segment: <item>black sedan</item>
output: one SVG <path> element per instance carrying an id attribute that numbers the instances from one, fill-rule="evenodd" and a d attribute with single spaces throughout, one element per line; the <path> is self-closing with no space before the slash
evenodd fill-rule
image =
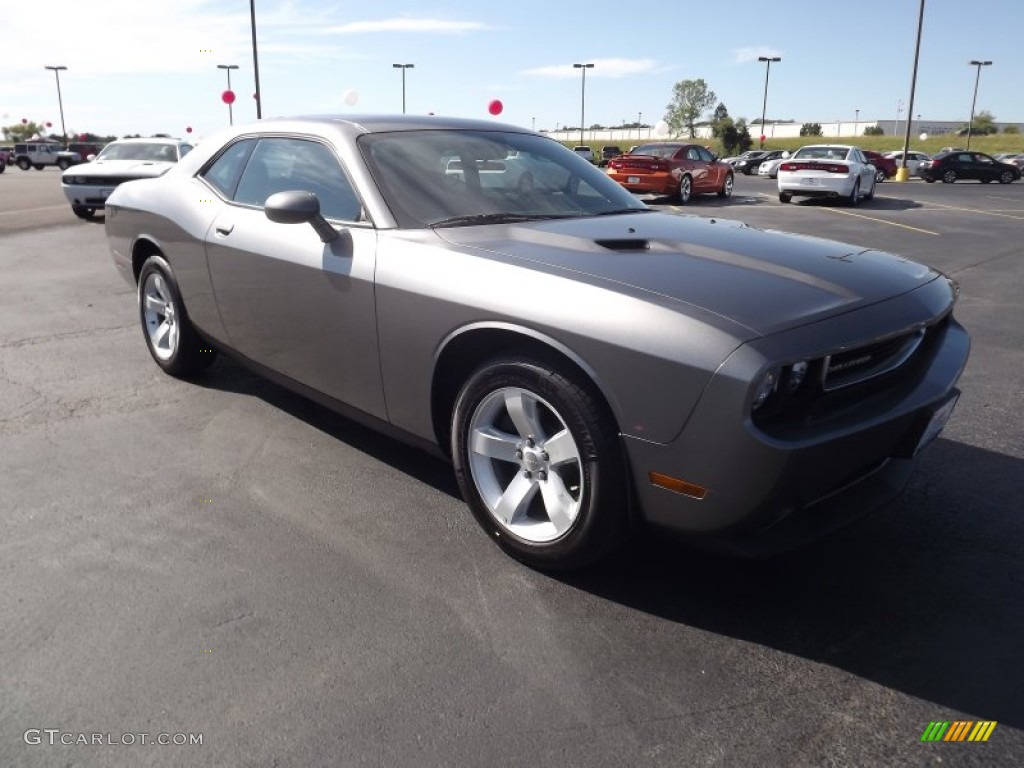
<path id="1" fill-rule="evenodd" d="M 734 169 L 747 175 L 756 174 L 762 162 L 769 161 L 783 157 L 783 150 L 775 150 L 771 151 L 759 152 L 753 155 L 736 160 L 733 165 Z"/>
<path id="2" fill-rule="evenodd" d="M 985 184 L 995 180 L 1005 185 L 1021 178 L 1021 170 L 1015 164 L 1000 162 L 985 153 L 966 151 L 954 151 L 939 154 L 930 161 L 920 163 L 915 172 L 929 184 L 939 180 L 945 183 L 953 183 L 959 180 L 978 180 Z"/>

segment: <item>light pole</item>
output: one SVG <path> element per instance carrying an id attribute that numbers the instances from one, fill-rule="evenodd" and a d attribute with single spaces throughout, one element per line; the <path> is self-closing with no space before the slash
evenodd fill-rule
<path id="1" fill-rule="evenodd" d="M 536 118 L 532 116 L 531 121 L 532 121 L 531 130 L 536 130 Z"/>
<path id="2" fill-rule="evenodd" d="M 259 78 L 255 13 L 255 0 L 250 0 L 251 34 L 252 42 L 253 60 L 255 84 L 255 97 L 256 103 L 257 119 L 261 119 L 262 115 L 262 101 Z"/>
<path id="3" fill-rule="evenodd" d="M 216 68 L 226 70 L 227 76 L 227 90 L 231 92 L 231 70 L 235 70 L 239 68 L 238 65 L 227 65 L 219 64 Z M 229 110 L 229 125 L 233 125 L 233 110 L 232 103 L 230 100 L 227 105 Z"/>
<path id="4" fill-rule="evenodd" d="M 585 106 L 585 80 L 586 70 L 595 66 L 593 63 L 574 63 L 572 67 L 581 69 L 582 76 L 581 95 L 581 114 L 580 137 L 580 145 L 584 143 Z"/>
<path id="5" fill-rule="evenodd" d="M 642 139 L 641 138 L 642 115 L 642 112 L 638 112 L 638 122 L 637 126 L 638 130 L 638 140 Z"/>
<path id="6" fill-rule="evenodd" d="M 402 76 L 402 113 L 406 114 L 406 70 L 410 68 L 414 68 L 414 64 L 409 63 L 403 64 L 395 63 L 392 68 L 400 69 Z"/>
<path id="7" fill-rule="evenodd" d="M 59 79 L 59 71 L 67 71 L 67 67 L 62 65 L 56 66 L 45 66 L 45 69 L 54 71 L 56 81 L 60 114 L 61 118 L 62 136 L 65 149 L 67 148 L 67 137 L 65 125 L 60 86 Z"/>
<path id="8" fill-rule="evenodd" d="M 910 117 L 913 113 L 914 101 L 921 40 L 925 5 L 925 0 L 920 0 L 919 14 L 914 59 L 910 95 L 907 109 L 908 117 L 901 162 L 895 178 L 896 182 L 909 182 L 910 175 L 907 165 L 912 121 Z"/>
<path id="9" fill-rule="evenodd" d="M 970 149 L 977 94 L 980 77 L 981 67 L 992 65 L 992 61 L 971 60 L 969 64 L 976 67 L 976 79 L 972 101 L 970 121 L 968 127 L 966 149 Z"/>
<path id="10" fill-rule="evenodd" d="M 894 135 L 899 133 L 899 124 L 900 118 L 902 111 L 902 99 L 898 99 L 897 104 L 897 115 L 894 127 Z"/>
<path id="11" fill-rule="evenodd" d="M 765 127 L 766 109 L 768 86 L 770 71 L 770 66 L 772 62 L 780 62 L 782 57 L 773 57 L 759 56 L 757 61 L 766 62 L 766 75 L 765 79 L 763 103 L 762 114 L 760 128 L 760 139 L 759 148 L 763 149 L 765 133 Z"/>
<path id="12" fill-rule="evenodd" d="M 854 134 L 855 138 L 858 134 L 859 120 L 859 109 L 855 109 L 855 115 Z"/>

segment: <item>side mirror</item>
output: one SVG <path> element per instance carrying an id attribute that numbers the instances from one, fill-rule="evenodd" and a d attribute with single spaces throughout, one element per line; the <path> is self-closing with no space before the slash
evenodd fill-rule
<path id="1" fill-rule="evenodd" d="M 789 152 L 787 151 L 783 151 L 781 156 L 783 159 L 787 159 L 791 156 Z"/>
<path id="2" fill-rule="evenodd" d="M 264 205 L 264 211 L 267 218 L 275 223 L 290 224 L 309 223 L 324 243 L 332 242 L 338 238 L 338 232 L 321 216 L 319 200 L 314 193 L 300 190 L 292 190 L 276 193 L 267 198 Z"/>
<path id="3" fill-rule="evenodd" d="M 96 159 L 96 155 L 94 154 L 90 154 L 85 157 L 87 162 L 91 162 Z"/>

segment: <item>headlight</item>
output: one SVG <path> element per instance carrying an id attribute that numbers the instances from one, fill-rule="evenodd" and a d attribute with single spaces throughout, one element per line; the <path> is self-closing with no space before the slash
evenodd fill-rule
<path id="1" fill-rule="evenodd" d="M 85 183 L 84 177 L 78 176 L 70 176 L 65 179 L 66 183 L 73 185 L 76 184 L 81 184 Z"/>
<path id="2" fill-rule="evenodd" d="M 805 360 L 792 364 L 789 369 L 788 384 L 787 388 L 790 393 L 794 392 L 799 388 L 806 378 L 809 369 L 809 365 Z"/>
<path id="3" fill-rule="evenodd" d="M 765 371 L 755 389 L 754 398 L 752 405 L 753 410 L 756 410 L 762 406 L 774 392 L 778 383 L 779 373 L 779 368 L 772 367 Z"/>

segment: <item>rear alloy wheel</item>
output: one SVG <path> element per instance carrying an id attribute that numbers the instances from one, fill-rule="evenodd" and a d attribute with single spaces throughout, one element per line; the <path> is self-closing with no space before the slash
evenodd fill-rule
<path id="1" fill-rule="evenodd" d="M 876 183 L 883 183 L 888 178 L 884 170 L 880 169 L 876 171 L 875 177 Z"/>
<path id="2" fill-rule="evenodd" d="M 722 187 L 717 193 L 718 197 L 723 198 L 729 198 L 732 196 L 734 187 L 734 177 L 732 173 L 727 174 Z"/>
<path id="3" fill-rule="evenodd" d="M 779 194 L 779 198 L 780 202 L 785 204 L 790 203 L 792 199 L 792 195 L 790 192 L 780 191 Z"/>
<path id="4" fill-rule="evenodd" d="M 692 178 L 688 175 L 683 175 L 680 181 L 680 184 L 677 196 L 680 203 L 685 204 L 690 201 L 692 194 Z"/>
<path id="5" fill-rule="evenodd" d="M 957 182 L 957 174 L 955 170 L 948 170 L 943 173 L 942 179 L 943 183 L 950 184 Z"/>
<path id="6" fill-rule="evenodd" d="M 1008 170 L 1002 172 L 999 178 L 999 183 L 1004 184 L 1008 184 L 1014 182 L 1014 174 Z"/>
<path id="7" fill-rule="evenodd" d="M 72 210 L 75 215 L 80 218 L 86 220 L 92 219 L 95 215 L 96 209 L 92 207 L 79 205 L 72 205 Z"/>
<path id="8" fill-rule="evenodd" d="M 852 192 L 847 199 L 847 203 L 851 206 L 857 206 L 860 201 L 860 179 L 858 178 L 855 182 Z"/>
<path id="9" fill-rule="evenodd" d="M 452 454 L 456 475 L 463 495 L 479 523 L 507 553 L 533 567 L 562 570 L 581 567 L 600 558 L 625 539 L 628 519 L 625 465 L 614 422 L 602 400 L 578 373 L 529 356 L 508 356 L 488 361 L 472 374 L 458 396 L 452 420 Z"/>
<path id="10" fill-rule="evenodd" d="M 139 304 L 140 318 L 147 346 L 154 360 L 166 373 L 178 377 L 185 377 L 205 369 L 215 358 L 216 352 L 200 339 L 189 321 L 181 296 L 168 263 L 160 255 L 153 255 L 145 261 L 139 275 Z"/>

